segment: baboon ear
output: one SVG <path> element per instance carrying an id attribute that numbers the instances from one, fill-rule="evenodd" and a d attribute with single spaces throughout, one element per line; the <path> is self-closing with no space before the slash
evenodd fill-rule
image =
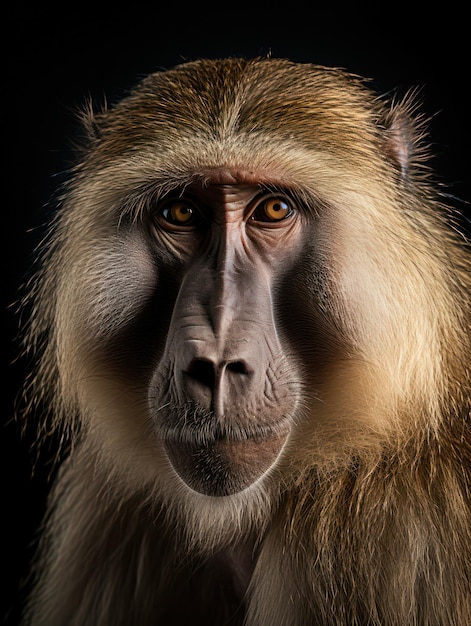
<path id="1" fill-rule="evenodd" d="M 427 146 L 424 142 L 427 128 L 427 121 L 425 117 L 419 110 L 419 105 L 416 91 L 411 91 L 399 101 L 393 101 L 381 124 L 385 130 L 385 149 L 387 154 L 396 165 L 403 179 L 407 179 L 413 171 L 422 168 L 428 155 Z"/>
<path id="2" fill-rule="evenodd" d="M 90 97 L 79 110 L 77 115 L 82 132 L 80 133 L 79 140 L 80 145 L 76 147 L 86 151 L 90 148 L 93 147 L 100 138 L 102 125 L 107 114 L 107 104 L 105 100 L 102 105 L 96 105 Z"/>

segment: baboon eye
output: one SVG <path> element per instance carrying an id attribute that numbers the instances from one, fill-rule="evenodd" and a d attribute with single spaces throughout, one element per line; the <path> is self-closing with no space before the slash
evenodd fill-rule
<path id="1" fill-rule="evenodd" d="M 295 212 L 292 204 L 288 198 L 277 196 L 267 196 L 269 197 L 264 197 L 257 201 L 249 219 L 256 222 L 271 223 L 275 223 L 280 222 L 291 216 Z"/>
<path id="2" fill-rule="evenodd" d="M 168 228 L 172 230 L 191 230 L 199 226 L 202 222 L 202 218 L 201 214 L 192 201 L 187 199 L 173 199 L 164 203 L 162 207 L 158 211 L 157 215 L 159 224 L 164 228 Z"/>

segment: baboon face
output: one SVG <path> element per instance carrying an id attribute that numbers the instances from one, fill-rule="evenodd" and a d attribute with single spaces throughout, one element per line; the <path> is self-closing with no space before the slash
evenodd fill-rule
<path id="1" fill-rule="evenodd" d="M 133 464 L 167 464 L 192 489 L 208 495 L 226 496 L 248 488 L 281 462 L 287 445 L 295 457 L 298 443 L 308 436 L 313 454 L 333 455 L 368 430 L 376 402 L 394 403 L 387 387 L 384 398 L 372 400 L 364 380 L 373 380 L 393 355 L 390 349 L 399 326 L 410 326 L 394 287 L 399 279 L 391 267 L 395 256 L 406 246 L 410 230 L 395 206 L 398 180 L 404 174 L 399 129 L 384 131 L 387 114 L 360 81 L 340 72 L 270 60 L 254 63 L 233 60 L 190 64 L 145 79 L 121 104 L 89 121 L 93 131 L 90 148 L 77 172 L 60 225 L 55 263 L 59 271 L 56 293 L 57 345 L 61 355 L 75 355 L 59 368 L 64 397 L 81 404 L 81 412 L 119 448 L 141 450 Z M 385 218 L 389 229 L 401 228 L 404 236 L 393 244 L 383 235 Z M 381 255 L 392 259 L 391 263 L 378 265 Z M 377 432 L 390 427 L 387 423 L 374 425 Z"/>

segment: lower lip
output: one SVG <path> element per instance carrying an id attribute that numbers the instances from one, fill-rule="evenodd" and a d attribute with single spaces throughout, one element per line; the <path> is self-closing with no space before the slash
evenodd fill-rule
<path id="1" fill-rule="evenodd" d="M 289 430 L 285 429 L 281 432 L 267 437 L 242 440 L 218 439 L 206 444 L 198 444 L 170 441 L 165 441 L 165 448 L 170 461 L 175 470 L 183 482 L 194 491 L 210 496 L 220 497 L 233 495 L 247 488 L 259 479 L 272 467 L 279 456 L 288 437 Z"/>

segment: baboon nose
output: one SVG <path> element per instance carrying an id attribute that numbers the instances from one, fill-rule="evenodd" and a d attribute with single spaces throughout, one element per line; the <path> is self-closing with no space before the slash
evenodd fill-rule
<path id="1" fill-rule="evenodd" d="M 214 391 L 224 378 L 236 378 L 251 375 L 251 370 L 247 363 L 243 360 L 235 360 L 216 362 L 208 359 L 200 358 L 193 358 L 188 367 L 184 372 L 186 376 L 202 386 Z"/>
<path id="2" fill-rule="evenodd" d="M 208 350 L 206 354 L 191 354 L 192 346 L 187 346 L 185 358 L 180 361 L 179 368 L 176 372 L 176 387 L 182 402 L 194 402 L 198 406 L 219 415 L 224 415 L 235 410 L 256 392 L 257 383 L 255 375 L 256 371 L 260 372 L 260 366 L 254 354 L 246 355 L 252 357 L 252 361 L 258 364 L 256 368 L 252 367 L 248 358 L 236 351 L 235 358 L 226 358 L 226 354 L 222 357 L 212 350 Z"/>

